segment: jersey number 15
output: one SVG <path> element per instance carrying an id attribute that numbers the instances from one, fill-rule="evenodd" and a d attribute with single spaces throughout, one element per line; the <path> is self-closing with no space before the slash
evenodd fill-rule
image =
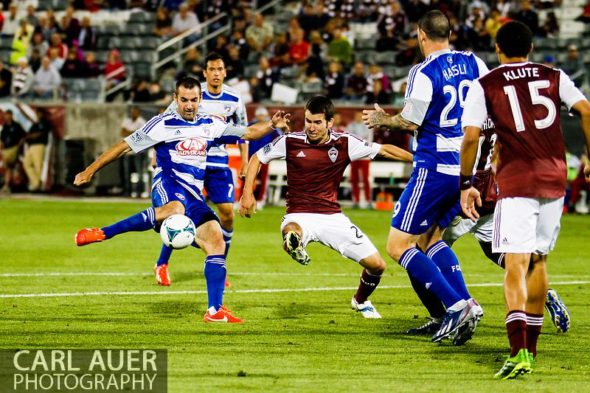
<path id="1" fill-rule="evenodd" d="M 551 83 L 547 80 L 540 80 L 538 81 L 533 81 L 528 83 L 528 86 L 532 104 L 535 105 L 542 105 L 547 109 L 548 113 L 546 117 L 540 120 L 534 120 L 535 127 L 538 129 L 544 129 L 549 127 L 555 122 L 557 111 L 553 101 L 547 97 L 540 94 L 539 90 L 549 88 Z M 525 126 L 522 113 L 521 108 L 516 90 L 513 85 L 504 86 L 504 92 L 508 97 L 515 125 L 517 133 L 525 130 Z"/>

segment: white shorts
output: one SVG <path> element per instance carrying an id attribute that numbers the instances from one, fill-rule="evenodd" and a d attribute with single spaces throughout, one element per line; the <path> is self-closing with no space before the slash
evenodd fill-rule
<path id="1" fill-rule="evenodd" d="M 458 216 L 453 220 L 450 226 L 446 228 L 443 234 L 443 240 L 451 247 L 454 243 L 454 242 L 467 233 L 471 233 L 481 243 L 492 243 L 493 219 L 493 214 L 487 214 L 489 215 L 482 216 L 475 222 L 469 219 Z"/>
<path id="2" fill-rule="evenodd" d="M 501 199 L 497 202 L 494 215 L 494 223 L 492 249 L 494 253 L 533 253 L 546 256 L 554 247 L 560 230 L 560 219 L 562 214 L 564 198 L 553 199 L 541 198 L 529 198 L 515 197 Z"/>
<path id="3" fill-rule="evenodd" d="M 340 254 L 357 262 L 377 252 L 376 248 L 366 235 L 342 213 L 330 214 L 298 213 L 284 215 L 281 227 L 281 231 L 288 223 L 297 223 L 302 229 L 302 239 L 304 247 L 310 242 L 319 242 L 339 252 Z"/>

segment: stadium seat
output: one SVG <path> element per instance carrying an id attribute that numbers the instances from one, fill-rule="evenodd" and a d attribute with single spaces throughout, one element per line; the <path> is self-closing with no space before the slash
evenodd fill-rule
<path id="1" fill-rule="evenodd" d="M 131 12 L 129 19 L 129 23 L 137 24 L 141 24 L 146 23 L 151 24 L 155 23 L 155 13 L 141 11 L 137 12 Z"/>

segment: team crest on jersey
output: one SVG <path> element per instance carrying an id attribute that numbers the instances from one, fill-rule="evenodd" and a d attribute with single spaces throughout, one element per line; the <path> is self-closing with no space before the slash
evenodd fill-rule
<path id="1" fill-rule="evenodd" d="M 177 153 L 181 156 L 206 156 L 207 150 L 207 141 L 201 138 L 191 138 L 189 139 L 185 139 L 176 144 L 175 148 Z"/>
<path id="2" fill-rule="evenodd" d="M 179 200 L 184 201 L 185 199 L 184 195 L 183 195 L 179 193 L 175 193 L 175 195 Z"/>
<path id="3" fill-rule="evenodd" d="M 143 133 L 139 132 L 136 132 L 131 135 L 131 139 L 134 143 L 138 143 L 142 141 L 144 138 L 144 137 Z"/>
<path id="4" fill-rule="evenodd" d="M 224 108 L 225 114 L 226 112 L 229 116 L 232 112 L 232 108 L 233 109 L 231 105 L 226 104 L 225 106 L 224 104 Z"/>
<path id="5" fill-rule="evenodd" d="M 264 154 L 268 154 L 271 150 L 272 148 L 271 144 L 267 144 L 269 145 L 264 146 L 263 151 Z"/>
<path id="6" fill-rule="evenodd" d="M 338 149 L 334 148 L 336 147 L 331 147 L 328 152 L 329 157 L 330 159 L 333 163 L 337 160 L 338 154 Z"/>
<path id="7" fill-rule="evenodd" d="M 454 63 L 453 62 L 453 60 L 452 56 L 448 56 L 447 58 L 447 62 L 450 64 Z"/>

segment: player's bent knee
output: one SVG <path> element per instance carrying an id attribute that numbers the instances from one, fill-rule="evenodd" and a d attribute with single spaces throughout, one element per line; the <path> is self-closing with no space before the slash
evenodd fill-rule
<path id="1" fill-rule="evenodd" d="M 384 272 L 387 267 L 387 265 L 379 253 L 376 253 L 360 261 L 361 265 L 366 268 L 369 273 L 373 275 L 380 275 Z"/>
<path id="2" fill-rule="evenodd" d="M 165 205 L 157 208 L 155 208 L 156 221 L 161 222 L 168 217 L 175 214 L 185 214 L 185 207 L 181 202 L 177 201 L 171 201 Z"/>

